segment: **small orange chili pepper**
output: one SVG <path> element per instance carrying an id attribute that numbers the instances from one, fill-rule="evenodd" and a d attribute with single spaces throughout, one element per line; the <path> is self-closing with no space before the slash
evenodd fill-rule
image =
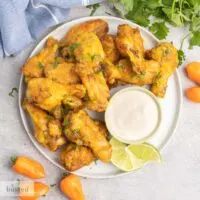
<path id="1" fill-rule="evenodd" d="M 36 199 L 42 196 L 44 196 L 48 193 L 49 189 L 49 186 L 43 183 L 39 182 L 33 182 L 35 183 L 27 182 L 21 182 L 19 186 L 19 200 L 38 200 Z"/>
<path id="2" fill-rule="evenodd" d="M 45 171 L 42 165 L 38 162 L 27 157 L 23 157 L 21 156 L 13 159 L 12 160 L 14 164 L 13 164 L 12 168 L 15 172 L 23 175 L 30 178 L 35 179 L 43 178 L 47 175 L 45 175 Z"/>
<path id="3" fill-rule="evenodd" d="M 193 88 L 189 88 L 186 90 L 186 94 L 187 98 L 194 102 L 200 103 L 200 87 L 191 87 Z"/>
<path id="4" fill-rule="evenodd" d="M 186 67 L 187 74 L 190 79 L 198 84 L 200 84 L 200 62 L 191 62 L 193 63 L 189 63 Z"/>
<path id="5" fill-rule="evenodd" d="M 75 175 L 71 174 L 67 176 L 61 180 L 60 184 L 60 188 L 63 193 L 71 200 L 83 200 L 85 199 L 84 196 L 80 179 Z"/>

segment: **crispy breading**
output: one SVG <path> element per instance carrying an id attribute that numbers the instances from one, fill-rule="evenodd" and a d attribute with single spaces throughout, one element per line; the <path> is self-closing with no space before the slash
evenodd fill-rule
<path id="1" fill-rule="evenodd" d="M 89 66 L 85 66 L 84 64 L 77 64 L 77 66 L 76 68 L 81 80 L 87 91 L 87 94 L 89 98 L 87 102 L 86 101 L 86 106 L 90 109 L 99 112 L 104 112 L 108 104 L 108 99 L 110 95 L 109 93 L 109 89 L 106 83 L 106 81 L 101 71 L 97 71 L 95 72 L 93 68 Z"/>
<path id="2" fill-rule="evenodd" d="M 162 42 L 157 46 L 150 50 L 146 52 L 146 56 L 149 58 L 154 60 L 160 63 L 160 70 L 152 85 L 151 90 L 156 96 L 161 97 L 163 98 L 165 95 L 167 87 L 168 80 L 169 78 L 173 73 L 177 67 L 178 65 L 178 52 L 177 50 L 172 43 L 166 42 Z"/>
<path id="3" fill-rule="evenodd" d="M 95 157 L 92 152 L 88 147 L 76 145 L 77 144 L 70 143 L 72 144 L 69 144 L 61 151 L 60 156 L 60 161 L 63 166 L 69 171 L 74 171 L 79 169 L 83 167 L 92 163 L 95 159 Z"/>
<path id="4" fill-rule="evenodd" d="M 97 122 L 90 118 L 88 114 L 84 110 L 80 110 L 77 112 L 72 112 L 68 114 L 65 118 L 64 123 L 65 127 L 64 132 L 67 138 L 71 141 L 79 145 L 83 145 L 88 147 L 92 149 L 92 151 L 96 157 L 105 162 L 109 162 L 110 161 L 112 149 L 110 144 L 107 139 L 106 134 L 107 136 L 107 130 L 105 127 L 105 125 L 97 123 Z M 101 127 L 104 126 L 104 128 Z"/>
<path id="5" fill-rule="evenodd" d="M 76 64 L 67 62 L 59 63 L 58 61 L 52 64 L 49 64 L 45 66 L 44 71 L 45 77 L 46 77 L 52 80 L 62 84 L 75 84 L 80 83 L 80 79 L 75 71 L 75 65 Z"/>
<path id="6" fill-rule="evenodd" d="M 110 61 L 106 60 L 104 62 L 104 72 L 108 83 L 111 85 L 115 84 L 118 81 L 125 83 L 133 84 L 138 85 L 143 85 L 152 84 L 152 83 L 154 79 L 157 75 L 159 71 L 160 66 L 158 62 L 151 60 L 145 61 L 143 64 L 145 68 L 145 70 L 143 74 L 137 74 L 133 71 L 132 66 L 129 60 L 125 59 L 121 59 L 116 65 L 113 65 Z"/>
<path id="7" fill-rule="evenodd" d="M 116 36 L 106 34 L 106 35 L 101 38 L 101 42 L 103 47 L 103 49 L 105 53 L 105 58 L 109 60 L 110 62 L 115 63 L 119 60 L 120 55 L 118 50 L 116 46 L 115 37 Z"/>
<path id="8" fill-rule="evenodd" d="M 40 143 L 45 147 L 52 151 L 54 151 L 58 149 L 61 146 L 66 143 L 66 139 L 65 138 L 62 134 L 62 129 L 60 121 L 56 120 L 53 116 L 47 115 L 49 114 L 26 101 L 23 104 L 23 108 L 27 111 L 31 118 L 33 123 L 34 129 L 34 135 L 35 137 L 38 141 Z"/>
<path id="9" fill-rule="evenodd" d="M 85 96 L 86 90 L 84 86 L 80 84 L 70 85 L 65 85 L 55 82 L 50 79 L 44 78 L 34 78 L 29 81 L 27 85 L 26 96 L 26 97 L 28 101 L 33 103 L 39 107 L 50 112 L 56 107 L 56 106 L 61 105 L 62 101 L 68 96 L 75 96 L 81 98 Z"/>

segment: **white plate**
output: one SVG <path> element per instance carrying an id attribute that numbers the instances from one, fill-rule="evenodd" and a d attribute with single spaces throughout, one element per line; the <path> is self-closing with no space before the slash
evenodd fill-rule
<path id="1" fill-rule="evenodd" d="M 176 128 L 178 119 L 179 118 L 182 101 L 182 94 L 180 78 L 177 70 L 170 78 L 168 85 L 167 91 L 166 95 L 164 99 L 158 99 L 161 105 L 162 113 L 162 121 L 159 130 L 151 137 L 146 141 L 159 149 L 163 148 L 174 132 Z M 129 21 L 118 18 L 105 16 L 97 17 L 87 17 L 68 22 L 63 25 L 59 27 L 44 38 L 36 47 L 33 51 L 30 56 L 31 57 L 39 52 L 43 47 L 48 37 L 52 36 L 57 39 L 61 39 L 72 26 L 79 23 L 98 18 L 108 21 L 110 33 L 115 34 L 117 30 L 117 26 L 121 24 L 128 24 L 134 27 L 139 27 L 144 40 L 145 49 L 151 48 L 157 44 L 159 40 L 155 38 L 152 34 L 145 29 L 136 24 Z M 39 151 L 50 161 L 59 168 L 64 169 L 58 162 L 58 152 L 51 152 L 41 146 L 36 140 L 33 135 L 33 131 L 32 126 L 30 119 L 22 108 L 21 103 L 23 100 L 25 88 L 25 84 L 23 82 L 23 76 L 21 76 L 19 88 L 19 107 L 22 120 L 26 131 L 31 140 Z M 110 178 L 115 177 L 121 175 L 127 174 L 127 172 L 123 172 L 116 168 L 112 165 L 103 163 L 99 161 L 97 163 L 93 163 L 89 166 L 84 167 L 81 169 L 74 172 L 74 174 L 85 177 L 96 178 Z M 117 91 L 128 86 L 125 86 L 112 89 L 111 94 L 113 94 Z M 94 116 L 94 113 L 89 112 L 92 116 L 96 118 L 100 118 L 104 117 L 103 115 L 97 116 L 99 115 Z"/>

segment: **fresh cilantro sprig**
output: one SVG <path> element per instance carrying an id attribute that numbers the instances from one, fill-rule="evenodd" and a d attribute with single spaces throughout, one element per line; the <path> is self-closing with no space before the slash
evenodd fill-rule
<path id="1" fill-rule="evenodd" d="M 189 43 L 191 49 L 194 46 L 200 46 L 200 0 L 141 0 L 111 0 L 109 1 L 113 11 L 115 12 L 117 16 L 121 17 L 122 15 L 119 9 L 113 9 L 113 5 L 115 6 L 120 4 L 124 9 L 123 16 L 128 19 L 142 26 L 147 27 L 160 39 L 165 39 L 169 31 L 165 23 L 169 23 L 175 26 L 182 27 L 189 26 L 189 34 L 186 36 L 190 38 Z M 152 25 L 150 19 L 153 16 L 155 18 Z M 163 22 L 155 22 L 160 18 Z"/>

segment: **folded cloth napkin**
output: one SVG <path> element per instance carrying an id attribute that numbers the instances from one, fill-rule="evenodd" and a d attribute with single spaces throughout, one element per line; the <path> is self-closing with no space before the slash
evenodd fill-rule
<path id="1" fill-rule="evenodd" d="M 69 13 L 70 8 L 78 6 L 85 6 L 91 4 L 102 2 L 104 0 L 0 0 L 0 58 L 5 56 L 16 55 L 25 48 L 29 44 L 40 36 L 46 29 L 62 22 L 66 20 Z"/>

